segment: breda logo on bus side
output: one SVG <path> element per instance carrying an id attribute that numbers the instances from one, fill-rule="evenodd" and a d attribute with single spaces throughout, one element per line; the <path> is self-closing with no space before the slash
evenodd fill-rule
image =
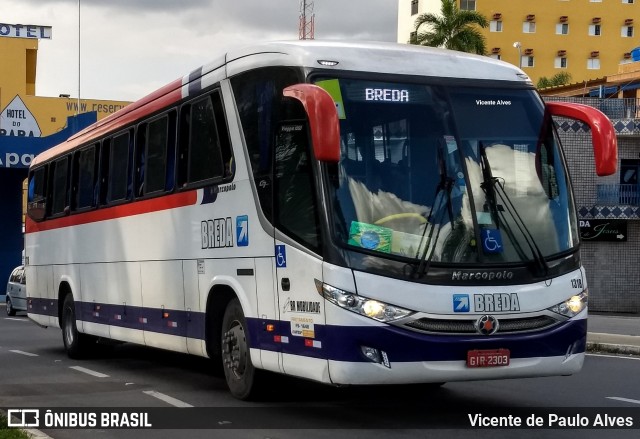
<path id="1" fill-rule="evenodd" d="M 233 247 L 234 244 L 232 218 L 228 217 L 226 218 L 219 218 L 203 221 L 201 223 L 201 235 L 202 249 Z"/>

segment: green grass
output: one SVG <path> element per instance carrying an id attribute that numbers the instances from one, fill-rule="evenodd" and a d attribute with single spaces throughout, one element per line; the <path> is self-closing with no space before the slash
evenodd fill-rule
<path id="1" fill-rule="evenodd" d="M 19 429 L 15 428 L 9 428 L 7 425 L 7 417 L 0 413 L 0 439 L 29 439 L 31 436 L 27 433 Z"/>

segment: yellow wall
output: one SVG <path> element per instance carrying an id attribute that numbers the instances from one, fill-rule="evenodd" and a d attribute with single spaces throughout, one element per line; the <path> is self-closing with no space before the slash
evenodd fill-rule
<path id="1" fill-rule="evenodd" d="M 578 82 L 614 74 L 618 71 L 618 65 L 624 61 L 623 54 L 640 45 L 640 0 L 636 0 L 631 4 L 622 3 L 622 0 L 603 0 L 599 3 L 588 0 L 476 0 L 476 10 L 484 15 L 488 20 L 492 20 L 494 14 L 501 13 L 503 32 L 490 32 L 488 28 L 482 31 L 486 38 L 487 46 L 490 56 L 492 48 L 499 47 L 501 59 L 515 65 L 519 65 L 518 50 L 513 47 L 514 42 L 521 42 L 522 54 L 527 47 L 534 50 L 535 67 L 522 66 L 524 70 L 536 84 L 541 76 L 550 77 L 560 72 L 565 71 L 571 74 L 571 82 Z M 410 0 L 399 0 L 398 42 L 404 43 L 408 41 L 416 16 L 411 16 L 407 11 L 410 6 Z M 621 37 L 621 28 L 628 17 L 634 19 L 634 37 Z M 587 70 L 587 61 L 592 51 L 599 51 L 600 70 Z M 588 29 L 594 17 L 601 17 L 601 36 L 588 36 Z M 568 16 L 569 35 L 556 35 L 556 27 L 561 16 Z M 523 33 L 523 24 L 530 13 L 535 15 L 536 33 Z M 566 50 L 567 69 L 555 68 L 554 63 L 558 50 Z M 424 3 L 441 5 L 439 0 L 420 0 L 420 8 Z"/>
<path id="2" fill-rule="evenodd" d="M 34 53 L 27 50 L 38 50 L 38 39 L 12 38 L 0 37 L 0 86 L 4 95 L 6 93 L 15 96 L 17 93 L 23 95 L 35 90 L 27 85 L 27 78 L 33 79 L 33 84 L 35 87 L 35 72 L 36 70 L 35 59 L 28 61 L 27 53 Z"/>
<path id="3" fill-rule="evenodd" d="M 536 82 L 542 76 L 550 77 L 559 72 L 566 71 L 572 75 L 571 82 L 578 82 L 616 73 L 625 53 L 640 45 L 640 6 L 637 1 L 631 4 L 622 3 L 622 0 L 603 0 L 599 3 L 588 0 L 476 0 L 476 10 L 492 20 L 494 13 L 502 14 L 503 32 L 491 32 L 485 28 L 488 50 L 499 46 L 502 60 L 518 65 L 518 50 L 512 46 L 515 41 L 521 42 L 523 54 L 526 48 L 534 49 L 535 64 L 534 68 L 523 66 L 523 70 Z M 528 14 L 535 14 L 536 33 L 523 33 L 522 27 Z M 587 70 L 587 61 L 592 51 L 599 51 L 600 70 Z M 621 37 L 621 28 L 629 17 L 634 19 L 634 37 Z M 569 35 L 556 35 L 556 27 L 561 16 L 568 16 Z M 588 30 L 594 17 L 601 17 L 601 36 L 588 36 Z M 554 68 L 554 60 L 559 50 L 566 50 L 567 69 Z"/>
<path id="4" fill-rule="evenodd" d="M 18 96 L 30 114 L 36 120 L 41 136 L 47 136 L 55 133 L 66 127 L 67 117 L 78 114 L 78 99 L 51 97 L 39 97 L 35 96 L 38 39 L 0 37 L 0 112 L 4 112 L 7 107 Z M 96 111 L 98 120 L 126 106 L 130 102 L 82 99 L 80 103 L 80 113 Z M 9 119 L 3 117 L 0 121 L 0 130 L 9 135 L 17 136 L 21 127 L 16 125 L 19 119 Z M 26 120 L 22 125 L 30 125 Z"/>

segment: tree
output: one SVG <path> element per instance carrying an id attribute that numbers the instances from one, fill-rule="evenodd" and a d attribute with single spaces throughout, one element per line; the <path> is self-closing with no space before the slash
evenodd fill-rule
<path id="1" fill-rule="evenodd" d="M 409 42 L 411 44 L 439 47 L 484 55 L 486 51 L 485 38 L 477 27 L 484 28 L 488 27 L 488 21 L 485 16 L 477 12 L 458 9 L 457 0 L 441 0 L 441 11 L 439 15 L 428 13 L 419 15 L 415 22 L 415 30 Z M 426 30 L 419 30 L 425 25 Z"/>
<path id="2" fill-rule="evenodd" d="M 571 79 L 571 74 L 567 72 L 561 72 L 556 74 L 550 78 L 545 77 L 541 77 L 538 81 L 537 86 L 539 89 L 558 86 L 564 85 L 569 83 Z"/>

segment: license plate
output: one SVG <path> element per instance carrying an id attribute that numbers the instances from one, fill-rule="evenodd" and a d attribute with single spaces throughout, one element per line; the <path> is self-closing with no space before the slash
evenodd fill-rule
<path id="1" fill-rule="evenodd" d="M 474 350 L 468 351 L 466 364 L 468 368 L 497 367 L 508 366 L 510 362 L 510 351 L 507 349 L 499 349 L 495 350 Z"/>

